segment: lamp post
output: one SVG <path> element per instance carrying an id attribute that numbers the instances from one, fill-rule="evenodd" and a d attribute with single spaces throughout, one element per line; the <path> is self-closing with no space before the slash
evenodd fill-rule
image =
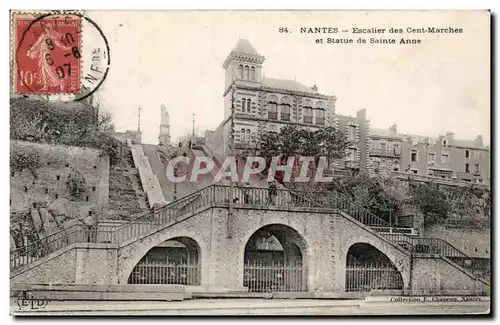
<path id="1" fill-rule="evenodd" d="M 174 187 L 173 200 L 175 201 L 177 198 L 177 182 L 174 182 Z M 178 168 L 177 163 L 174 168 L 174 177 L 177 178 L 178 174 Z"/>
<path id="2" fill-rule="evenodd" d="M 230 157 L 234 157 L 235 151 L 235 142 L 234 135 L 235 137 L 234 131 L 235 132 L 234 128 L 235 104 L 234 106 L 235 100 L 235 94 L 236 88 L 234 80 L 232 84 L 231 104 L 231 109 L 230 142 Z M 230 189 L 229 202 L 228 212 L 227 231 L 227 237 L 232 239 L 232 234 L 233 212 L 233 203 L 234 187 L 234 183 L 231 175 L 230 180 L 230 184 L 229 191 Z"/>

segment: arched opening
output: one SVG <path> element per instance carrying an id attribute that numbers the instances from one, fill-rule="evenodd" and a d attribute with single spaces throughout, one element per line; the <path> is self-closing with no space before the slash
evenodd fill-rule
<path id="1" fill-rule="evenodd" d="M 193 239 L 186 237 L 176 237 L 163 242 L 152 248 L 139 262 L 134 268 L 129 277 L 127 284 L 170 284 L 193 285 L 200 285 L 201 277 L 200 273 L 201 269 L 199 245 Z"/>
<path id="2" fill-rule="evenodd" d="M 307 247 L 304 239 L 293 228 L 279 224 L 273 224 L 258 229 L 249 239 L 245 247 L 244 260 L 244 273 L 243 285 L 248 288 L 250 292 L 292 292 L 307 291 Z"/>
<path id="3" fill-rule="evenodd" d="M 346 291 L 360 291 L 383 290 L 399 290 L 403 289 L 403 279 L 401 274 L 396 267 L 386 255 L 371 245 L 364 243 L 356 243 L 349 248 L 346 260 Z"/>

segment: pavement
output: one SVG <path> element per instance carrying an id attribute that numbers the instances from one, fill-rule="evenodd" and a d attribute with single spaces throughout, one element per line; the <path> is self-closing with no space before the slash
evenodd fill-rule
<path id="1" fill-rule="evenodd" d="M 370 303 L 363 300 L 330 300 L 308 299 L 196 299 L 179 302 L 172 302 L 118 301 L 50 301 L 47 306 L 39 309 L 32 309 L 28 306 L 21 311 L 15 299 L 11 299 L 11 314 L 16 316 L 25 315 L 34 315 L 38 316 L 47 315 L 179 315 L 214 315 L 287 315 L 322 316 L 333 315 L 341 316 L 368 315 L 409 315 L 432 314 L 483 314 L 489 312 L 490 301 L 460 302 L 399 303 L 385 302 Z"/>

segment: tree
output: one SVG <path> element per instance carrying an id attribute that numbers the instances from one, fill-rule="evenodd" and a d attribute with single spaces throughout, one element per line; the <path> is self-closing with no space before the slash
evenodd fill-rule
<path id="1" fill-rule="evenodd" d="M 452 205 L 449 198 L 442 189 L 439 188 L 439 185 L 432 182 L 427 183 L 417 184 L 410 184 L 410 194 L 413 204 L 422 212 L 424 219 L 424 227 L 426 228 L 435 224 L 441 224 L 450 216 L 452 209 Z"/>
<path id="2" fill-rule="evenodd" d="M 94 101 L 76 102 L 52 102 L 40 100 L 31 100 L 23 98 L 11 99 L 11 138 L 20 140 L 49 143 L 73 146 L 88 147 L 100 149 L 102 153 L 110 155 L 110 161 L 113 165 L 119 157 L 123 144 L 103 132 L 114 131 L 111 114 L 100 107 L 100 103 L 90 104 Z"/>

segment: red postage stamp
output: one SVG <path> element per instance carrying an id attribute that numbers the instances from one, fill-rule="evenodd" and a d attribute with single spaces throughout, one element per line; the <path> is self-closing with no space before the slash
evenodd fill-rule
<path id="1" fill-rule="evenodd" d="M 81 26 L 82 22 L 80 17 L 76 15 L 52 15 L 48 14 L 36 17 L 27 15 L 14 15 L 14 41 L 13 45 L 14 55 L 14 89 L 15 93 L 32 94 L 78 93 L 80 91 L 81 65 L 82 52 L 81 45 Z"/>

